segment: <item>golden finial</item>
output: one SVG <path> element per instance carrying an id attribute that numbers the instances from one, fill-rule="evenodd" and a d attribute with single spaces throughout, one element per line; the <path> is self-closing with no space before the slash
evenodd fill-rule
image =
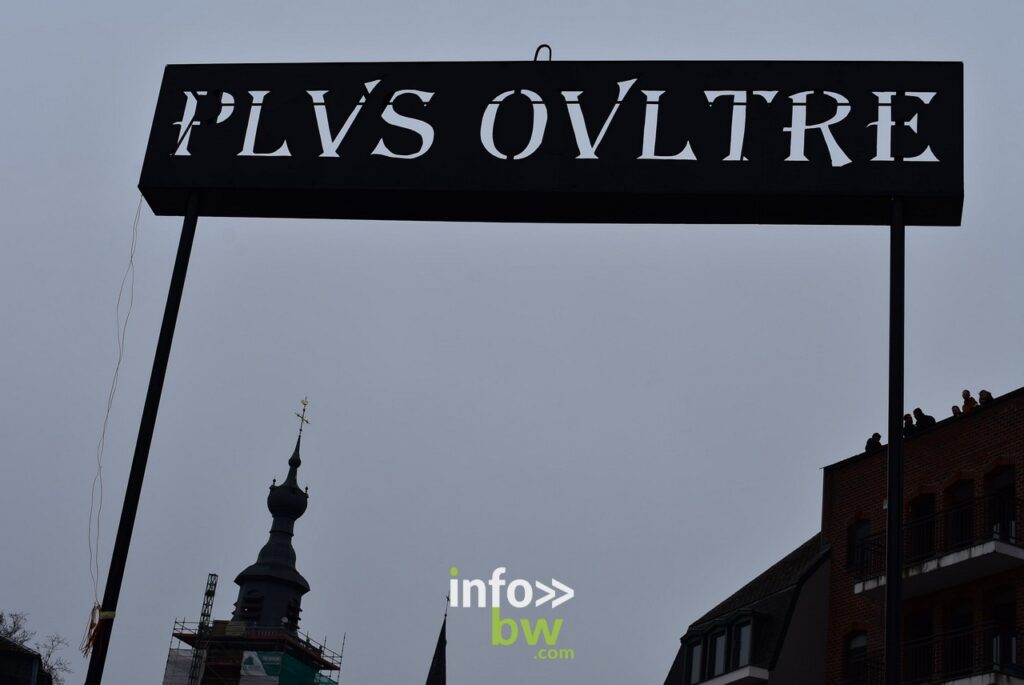
<path id="1" fill-rule="evenodd" d="M 302 406 L 302 410 L 301 414 L 297 412 L 294 415 L 300 419 L 299 432 L 299 436 L 301 437 L 304 425 L 310 424 L 310 421 L 305 418 L 306 411 L 309 404 L 308 397 L 307 397 L 300 401 Z"/>

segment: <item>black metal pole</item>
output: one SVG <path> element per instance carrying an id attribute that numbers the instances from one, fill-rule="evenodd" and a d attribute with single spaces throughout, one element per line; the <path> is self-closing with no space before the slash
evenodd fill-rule
<path id="1" fill-rule="evenodd" d="M 199 194 L 193 193 L 189 198 L 172 274 L 138 435 L 105 587 L 100 613 L 98 635 L 94 644 L 85 681 L 85 685 L 100 685 L 121 588 L 127 557 L 136 516 L 170 352 L 198 218 Z"/>
<path id="2" fill-rule="evenodd" d="M 903 538 L 902 516 L 903 504 L 903 455 L 902 444 L 904 385 L 905 232 L 902 199 L 893 198 L 890 234 L 890 286 L 888 432 L 886 569 L 885 602 L 885 685 L 899 685 L 901 681 L 901 621 Z"/>

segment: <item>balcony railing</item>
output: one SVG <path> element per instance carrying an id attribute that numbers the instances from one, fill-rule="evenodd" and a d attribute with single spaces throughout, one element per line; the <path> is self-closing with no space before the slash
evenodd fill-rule
<path id="1" fill-rule="evenodd" d="M 902 658 L 903 685 L 941 684 L 975 675 L 998 673 L 1024 678 L 1024 632 L 1018 627 L 985 624 L 904 642 Z M 884 681 L 884 659 L 882 653 L 872 653 L 846 663 L 842 685 L 882 685 Z"/>
<path id="2" fill-rule="evenodd" d="M 908 516 L 904 523 L 904 566 L 911 566 L 927 560 L 991 541 L 1000 541 L 1017 546 L 1024 546 L 1020 535 L 1021 515 L 1024 510 L 1021 499 L 999 494 L 993 494 L 925 516 Z M 861 580 L 882 575 L 885 571 L 886 532 L 882 531 L 865 539 L 852 550 L 854 558 L 849 561 L 852 572 Z"/>

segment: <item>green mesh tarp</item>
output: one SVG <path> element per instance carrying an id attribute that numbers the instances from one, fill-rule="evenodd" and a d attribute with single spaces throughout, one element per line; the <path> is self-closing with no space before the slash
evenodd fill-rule
<path id="1" fill-rule="evenodd" d="M 307 665 L 282 652 L 263 652 L 245 651 L 243 655 L 239 685 L 329 685 L 335 682 L 332 678 L 320 674 Z"/>

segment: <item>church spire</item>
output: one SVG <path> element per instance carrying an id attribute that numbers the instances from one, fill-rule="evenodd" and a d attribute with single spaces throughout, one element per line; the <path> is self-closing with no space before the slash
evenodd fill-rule
<path id="1" fill-rule="evenodd" d="M 446 599 L 446 605 L 444 617 L 431 663 L 428 672 L 426 681 L 426 685 L 446 685 L 446 647 L 447 643 L 446 634 L 446 628 L 448 609 L 450 602 L 450 594 Z"/>
<path id="2" fill-rule="evenodd" d="M 309 404 L 308 398 L 304 398 L 301 402 L 302 406 L 302 410 L 301 414 L 297 412 L 293 413 L 300 421 L 296 445 L 293 453 L 288 462 L 289 470 L 287 477 L 284 484 L 291 484 L 295 487 L 298 487 L 297 480 L 297 471 L 301 464 L 300 451 L 301 439 L 304 426 L 310 424 L 309 420 L 305 418 L 306 411 Z"/>
<path id="3" fill-rule="evenodd" d="M 294 524 L 305 512 L 308 502 L 308 494 L 298 484 L 297 473 L 301 463 L 300 450 L 302 430 L 309 422 L 305 417 L 309 399 L 302 399 L 302 414 L 295 413 L 300 420 L 299 433 L 294 451 L 288 462 L 289 469 L 286 479 L 279 485 L 275 482 L 271 485 L 267 500 L 267 507 L 273 518 L 268 541 L 260 551 L 256 562 L 241 572 L 235 580 L 240 588 L 232 620 L 263 627 L 283 627 L 291 631 L 297 630 L 302 596 L 310 590 L 308 583 L 295 567 L 296 556 L 292 543 Z"/>
<path id="4" fill-rule="evenodd" d="M 302 406 L 302 413 L 295 412 L 295 416 L 299 418 L 300 420 L 298 436 L 300 441 L 304 425 L 311 423 L 305 417 L 306 412 L 309 404 L 308 397 L 303 398 L 300 402 Z"/>

